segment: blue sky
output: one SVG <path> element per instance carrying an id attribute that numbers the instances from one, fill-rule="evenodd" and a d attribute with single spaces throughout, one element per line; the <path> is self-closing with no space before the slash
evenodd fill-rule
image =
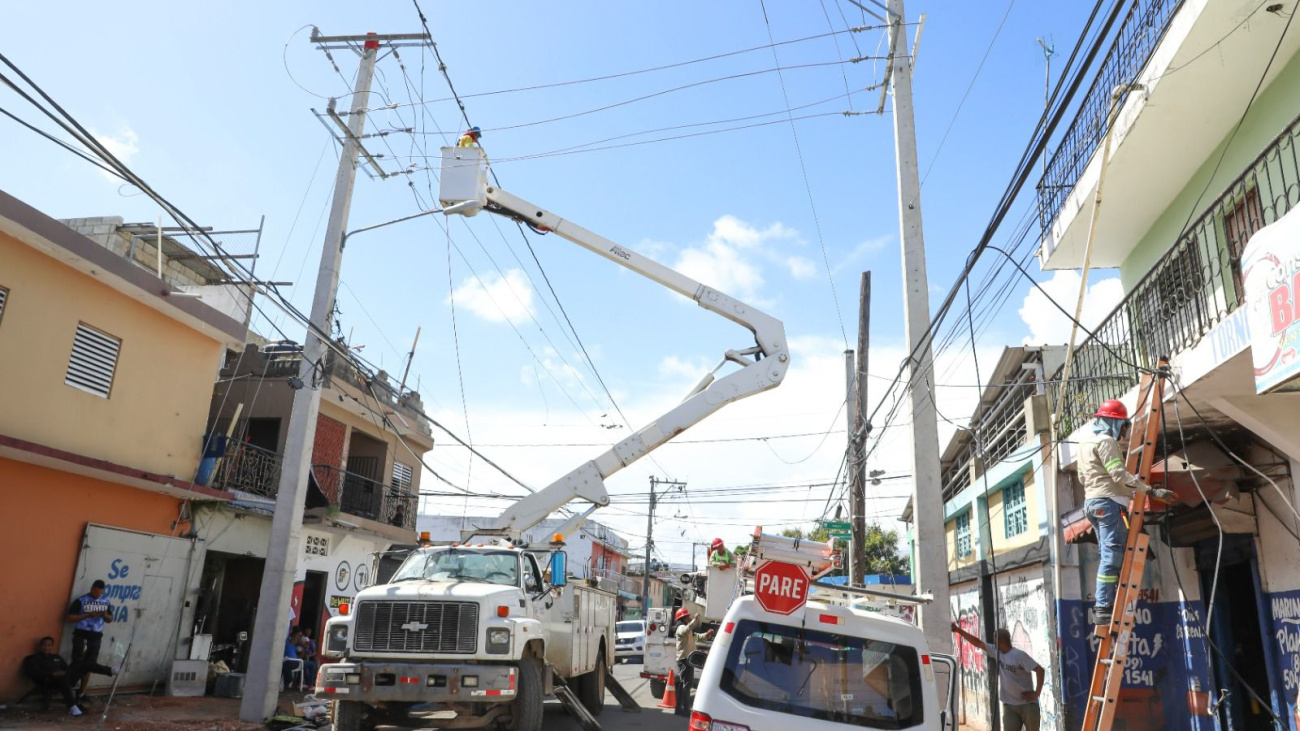
<path id="1" fill-rule="evenodd" d="M 760 2 L 621 4 L 425 3 L 424 9 L 440 51 L 506 189 L 759 306 L 785 321 L 797 359 L 786 386 L 716 415 L 685 438 L 723 439 L 817 432 L 814 437 L 669 446 L 608 482 L 623 504 L 597 514 L 643 546 L 644 506 L 630 501 L 651 473 L 688 480 L 688 494 L 668 501 L 659 550 L 676 561 L 689 555 L 689 542 L 720 534 L 735 543 L 759 524 L 781 527 L 820 516 L 828 487 L 775 491 L 783 503 L 710 502 L 706 490 L 735 485 L 816 483 L 834 477 L 843 451 L 841 427 L 843 324 L 853 341 L 859 273 L 873 270 L 872 373 L 891 376 L 903 354 L 892 117 L 825 114 L 876 109 L 882 62 L 847 60 L 883 54 L 884 31 L 835 34 L 701 63 L 546 90 L 491 92 L 632 71 L 756 47 L 876 23 L 843 0 L 771 0 Z M 292 300 L 308 309 L 337 151 L 311 110 L 348 91 L 358 61 L 350 51 L 333 52 L 344 79 L 308 41 L 310 23 L 328 34 L 420 31 L 410 3 L 233 3 L 199 6 L 141 2 L 124 5 L 31 3 L 9 8 L 4 52 L 80 120 L 124 155 L 134 170 L 202 224 L 242 229 L 267 216 L 258 275 L 293 282 Z M 559 312 L 513 224 L 483 215 L 469 222 L 421 220 L 356 237 L 345 254 L 339 302 L 344 329 L 369 360 L 397 372 L 417 326 L 423 329 L 411 375 L 436 416 L 483 448 L 531 484 L 541 486 L 599 451 L 598 447 L 519 447 L 523 444 L 608 444 L 628 432 L 551 312 Z M 1035 38 L 1054 39 L 1060 64 L 1084 23 L 1084 4 L 1014 2 L 982 71 L 936 160 L 945 131 L 1008 7 L 1005 3 L 934 2 L 909 2 L 908 21 L 926 13 L 916 69 L 915 94 L 929 272 L 936 301 L 947 290 L 982 230 L 1042 109 L 1045 60 Z M 530 238 L 544 269 L 602 376 L 635 429 L 670 406 L 726 348 L 747 346 L 746 333 L 556 237 Z M 154 221 L 158 207 L 65 152 L 0 118 L 0 187 L 56 217 L 116 215 Z M 372 107 L 399 105 L 372 113 L 367 131 L 416 127 L 370 141 L 390 170 L 424 166 L 464 126 L 430 54 L 410 47 L 380 61 Z M 358 176 L 350 229 L 409 214 L 429 199 L 429 174 L 421 171 L 383 181 Z M 1018 315 L 1029 288 L 1018 283 L 1006 306 L 981 336 L 981 363 L 1027 337 L 1052 339 L 1061 329 L 1034 310 Z M 442 441 L 428 463 L 459 485 L 510 492 L 504 478 Z M 750 129 L 578 153 L 532 156 L 616 137 L 612 145 L 754 123 Z M 940 358 L 940 383 L 972 384 L 969 351 Z M 906 429 L 880 448 L 880 469 L 906 474 Z M 885 518 L 898 513 L 907 479 L 887 483 L 873 501 Z M 951 388 L 937 395 L 950 418 L 968 414 L 970 389 Z M 472 500 L 425 510 L 491 512 L 501 503 Z M 4 89 L 0 105 L 35 123 L 38 114 Z M 746 121 L 628 136 L 640 132 L 750 116 Z M 1028 208 L 1026 196 L 1003 228 L 1003 242 Z M 455 290 L 459 364 L 448 297 Z M 783 116 L 787 98 L 795 116 L 822 115 L 789 123 Z M 273 316 L 292 338 L 303 330 Z"/>

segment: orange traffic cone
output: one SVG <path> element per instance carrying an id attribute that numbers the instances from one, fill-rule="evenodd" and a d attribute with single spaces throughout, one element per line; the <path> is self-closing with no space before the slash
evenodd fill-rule
<path id="1" fill-rule="evenodd" d="M 677 705 L 677 693 L 675 685 L 675 670 L 670 669 L 670 671 L 662 700 L 657 707 L 662 708 L 675 709 Z"/>

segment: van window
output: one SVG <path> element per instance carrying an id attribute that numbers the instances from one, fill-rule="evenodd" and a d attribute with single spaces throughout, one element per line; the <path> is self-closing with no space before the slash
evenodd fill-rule
<path id="1" fill-rule="evenodd" d="M 737 624 L 722 674 L 721 690 L 747 706 L 798 716 L 881 729 L 899 729 L 915 726 L 923 722 L 923 703 L 918 654 L 912 647 L 874 640 L 744 619 Z"/>

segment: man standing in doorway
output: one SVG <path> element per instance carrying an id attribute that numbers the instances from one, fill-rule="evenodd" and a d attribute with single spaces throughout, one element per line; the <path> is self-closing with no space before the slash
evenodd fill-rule
<path id="1" fill-rule="evenodd" d="M 676 671 L 675 675 L 676 695 L 676 704 L 675 713 L 679 716 L 689 716 L 692 703 L 690 695 L 693 682 L 694 668 L 687 662 L 690 656 L 696 649 L 697 640 L 712 638 L 713 631 L 697 634 L 696 630 L 701 623 L 701 615 L 697 614 L 693 616 L 686 608 L 680 608 L 676 611 L 674 619 L 678 625 L 675 631 L 676 649 Z"/>
<path id="2" fill-rule="evenodd" d="M 997 644 L 988 643 L 961 628 L 957 623 L 951 623 L 952 631 L 984 651 L 998 666 L 999 688 L 1001 703 L 1002 731 L 1038 731 L 1040 726 L 1040 710 L 1037 702 L 1044 682 L 1045 671 L 1033 658 L 1023 651 L 1012 646 L 1010 632 L 1005 629 L 997 629 Z M 1036 677 L 1036 683 L 1029 680 L 1032 672 Z"/>
<path id="3" fill-rule="evenodd" d="M 1123 450 L 1118 441 L 1128 423 L 1128 413 L 1122 402 L 1113 399 L 1102 403 L 1094 415 L 1092 439 L 1083 443 L 1078 460 L 1078 472 L 1084 488 L 1085 514 L 1095 530 L 1099 548 L 1099 560 L 1096 579 L 1094 621 L 1098 625 L 1109 625 L 1112 619 L 1113 607 L 1128 537 L 1128 509 L 1135 493 L 1147 493 L 1152 497 L 1167 502 L 1176 496 L 1168 489 L 1152 489 L 1126 469 Z"/>
<path id="4" fill-rule="evenodd" d="M 86 693 L 90 675 L 93 669 L 104 668 L 98 664 L 104 624 L 113 621 L 113 611 L 111 605 L 102 598 L 106 588 L 105 581 L 96 580 L 88 593 L 73 601 L 70 606 L 65 621 L 74 623 L 72 642 L 71 667 L 74 672 L 81 672 L 80 688 L 77 702 L 82 703 L 87 700 Z"/>

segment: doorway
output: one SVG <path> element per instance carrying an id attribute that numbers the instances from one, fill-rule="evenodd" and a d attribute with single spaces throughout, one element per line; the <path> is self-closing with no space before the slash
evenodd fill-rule
<path id="1" fill-rule="evenodd" d="M 248 418 L 247 423 L 246 442 L 269 452 L 278 452 L 281 422 L 280 418 Z"/>
<path id="2" fill-rule="evenodd" d="M 304 582 L 301 609 L 298 619 L 299 627 L 304 630 L 311 629 L 313 638 L 319 646 L 322 628 L 321 619 L 325 609 L 327 578 L 326 572 L 306 571 Z"/>
<path id="3" fill-rule="evenodd" d="M 1224 535 L 1222 556 L 1218 566 L 1218 583 L 1214 598 L 1212 623 L 1209 628 L 1210 637 L 1222 655 L 1212 653 L 1216 687 L 1228 691 L 1219 708 L 1220 727 L 1226 731 L 1270 731 L 1274 728 L 1271 701 L 1274 696 L 1269 670 L 1269 661 L 1261 621 L 1261 591 L 1253 536 L 1246 534 Z M 1196 546 L 1197 564 L 1203 596 L 1208 604 L 1216 572 L 1215 564 L 1220 541 L 1215 537 L 1198 542 Z"/>

